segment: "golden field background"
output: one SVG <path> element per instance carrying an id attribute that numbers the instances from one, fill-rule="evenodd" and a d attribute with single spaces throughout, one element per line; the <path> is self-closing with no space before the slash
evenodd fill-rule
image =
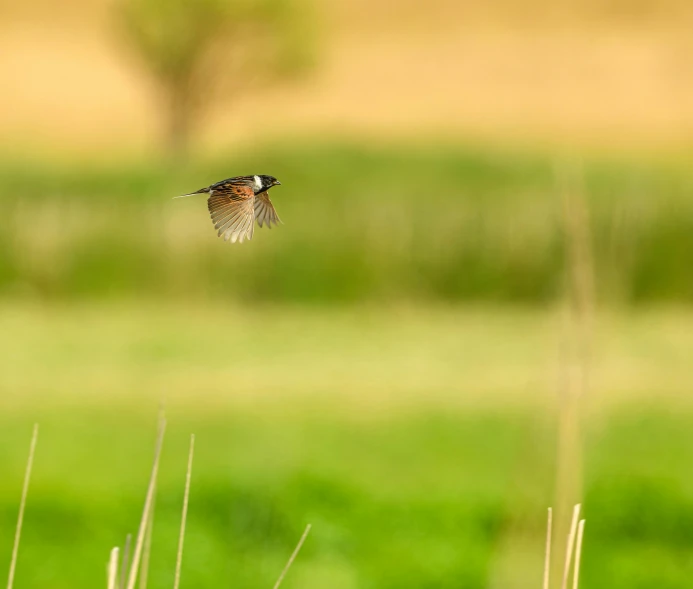
<path id="1" fill-rule="evenodd" d="M 346 134 L 376 137 L 423 136 L 528 142 L 556 142 L 575 145 L 659 148 L 689 145 L 693 129 L 692 10 L 687 2 L 583 2 L 563 3 L 503 1 L 484 8 L 470 2 L 346 2 L 314 1 L 320 54 L 316 69 L 300 79 L 221 100 L 208 115 L 200 135 L 201 147 L 217 147 L 291 133 L 303 135 Z M 95 148 L 147 150 L 156 139 L 160 123 L 150 81 L 113 26 L 114 1 L 4 4 L 0 13 L 0 136 L 15 149 L 45 145 L 82 151 Z"/>

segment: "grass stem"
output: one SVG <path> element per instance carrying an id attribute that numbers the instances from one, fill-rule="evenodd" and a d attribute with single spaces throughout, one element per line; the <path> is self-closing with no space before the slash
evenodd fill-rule
<path id="1" fill-rule="evenodd" d="M 581 558 L 581 553 L 584 529 L 585 521 L 583 518 L 579 523 L 577 534 L 577 539 L 575 553 L 575 558 L 573 580 L 573 589 L 578 589 L 579 575 L 580 564 Z"/>
<path id="2" fill-rule="evenodd" d="M 297 545 L 283 570 L 273 588 L 274 589 L 278 589 L 282 582 L 287 572 L 293 563 L 299 552 L 311 528 L 311 524 L 308 524 L 305 529 Z"/>
<path id="3" fill-rule="evenodd" d="M 185 488 L 182 512 L 181 522 L 175 572 L 174 589 L 179 589 L 180 583 L 181 570 L 184 542 L 185 530 L 188 510 L 189 498 L 194 451 L 195 436 L 192 433 L 190 440 L 190 444 L 187 468 Z"/>
<path id="4" fill-rule="evenodd" d="M 132 539 L 132 535 L 127 533 L 126 537 L 123 551 L 121 561 L 120 575 L 119 576 L 118 585 L 119 589 L 125 589 L 125 582 L 126 582 L 129 565 L 130 558 L 130 554 Z"/>
<path id="5" fill-rule="evenodd" d="M 39 428 L 38 424 L 34 424 L 25 474 L 15 535 L 9 571 L 7 589 L 12 589 L 15 575 L 18 552 L 22 529 L 25 509 L 34 458 L 38 437 Z"/>
<path id="6" fill-rule="evenodd" d="M 119 549 L 120 548 L 116 547 L 111 550 L 109 561 L 108 563 L 107 576 L 107 589 L 116 589 L 117 583 L 118 572 L 119 554 Z"/>
<path id="7" fill-rule="evenodd" d="M 127 584 L 127 589 L 135 589 L 138 571 L 143 548 L 145 532 L 149 519 L 152 506 L 161 453 L 166 426 L 166 418 L 160 417 L 158 432 L 156 443 L 154 459 L 149 484 L 142 516 L 138 532 Z"/>
<path id="8" fill-rule="evenodd" d="M 545 552 L 544 572 L 542 589 L 549 589 L 550 573 L 551 544 L 552 536 L 552 508 L 548 508 L 547 528 Z"/>
<path id="9" fill-rule="evenodd" d="M 567 589 L 568 580 L 571 563 L 573 552 L 581 504 L 574 505 L 572 520 L 567 544 L 561 589 Z"/>

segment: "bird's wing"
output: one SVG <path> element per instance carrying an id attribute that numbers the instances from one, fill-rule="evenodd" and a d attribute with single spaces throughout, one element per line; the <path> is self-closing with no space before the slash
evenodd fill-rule
<path id="1" fill-rule="evenodd" d="M 252 238 L 254 226 L 254 195 L 252 186 L 239 183 L 228 183 L 214 189 L 208 200 L 208 207 L 211 217 L 219 236 L 224 235 L 224 240 L 234 242 Z"/>
<path id="2" fill-rule="evenodd" d="M 271 228 L 273 222 L 276 225 L 282 222 L 281 221 L 277 214 L 275 209 L 268 195 L 268 190 L 255 196 L 254 210 L 255 208 L 255 217 L 260 227 L 263 227 L 263 223 L 266 223 L 267 227 Z"/>

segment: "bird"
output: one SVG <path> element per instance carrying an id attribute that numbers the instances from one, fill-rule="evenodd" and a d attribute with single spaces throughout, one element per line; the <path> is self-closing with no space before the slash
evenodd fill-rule
<path id="1" fill-rule="evenodd" d="M 267 175 L 249 175 L 228 178 L 190 193 L 181 195 L 173 198 L 182 198 L 202 194 L 208 195 L 208 208 L 211 218 L 219 237 L 223 235 L 225 241 L 238 242 L 242 243 L 246 239 L 250 240 L 253 235 L 255 220 L 261 228 L 265 224 L 269 228 L 274 224 L 282 223 L 268 195 L 268 189 L 282 184 L 274 177 Z"/>

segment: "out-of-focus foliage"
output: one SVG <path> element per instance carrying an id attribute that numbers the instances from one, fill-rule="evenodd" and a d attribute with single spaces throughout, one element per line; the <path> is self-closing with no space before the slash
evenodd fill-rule
<path id="1" fill-rule="evenodd" d="M 271 587 L 307 521 L 314 529 L 287 578 L 287 587 L 350 589 L 354 587 L 415 588 L 430 587 L 482 589 L 492 584 L 500 550 L 511 550 L 515 556 L 514 580 L 540 581 L 545 510 L 551 499 L 554 435 L 535 411 L 501 410 L 464 413 L 419 411 L 365 419 L 331 410 L 315 414 L 289 400 L 278 406 L 274 401 L 260 411 L 209 412 L 189 411 L 170 416 L 157 494 L 150 586 L 166 587 L 173 578 L 188 431 L 198 432 L 182 577 L 191 587 L 240 584 L 247 587 Z M 132 408 L 119 412 L 110 407 L 99 410 L 73 407 L 42 414 L 42 432 L 24 524 L 18 572 L 24 588 L 42 588 L 50 578 L 52 586 L 86 588 L 102 582 L 108 550 L 138 528 L 154 437 L 152 419 Z M 593 441 L 587 449 L 585 512 L 590 528 L 585 537 L 581 574 L 585 586 L 617 589 L 639 587 L 687 588 L 693 569 L 689 551 L 693 541 L 692 418 L 688 413 L 620 411 L 590 430 Z M 0 496 L 0 553 L 9 555 L 32 417 L 18 418 L 0 417 L 4 475 Z M 507 534 L 516 532 L 508 547 Z"/>
<path id="2" fill-rule="evenodd" d="M 306 0 L 126 0 L 122 0 L 118 6 L 125 36 L 139 54 L 143 63 L 158 83 L 165 103 L 167 120 L 167 149 L 176 153 L 184 152 L 197 120 L 214 99 L 228 101 L 260 84 L 266 84 L 283 76 L 299 73 L 312 64 L 315 35 L 314 14 Z"/>
<path id="3" fill-rule="evenodd" d="M 293 145 L 238 155 L 175 172 L 159 166 L 84 170 L 9 167 L 1 172 L 0 208 L 4 221 L 0 228 L 0 294 L 29 293 L 48 298 L 149 295 L 172 297 L 209 295 L 254 301 L 345 302 L 388 300 L 547 302 L 562 297 L 565 277 L 565 240 L 562 201 L 551 157 L 441 149 L 418 152 L 319 145 L 313 147 Z M 690 270 L 690 253 L 693 249 L 693 178 L 686 166 L 591 161 L 585 165 L 584 194 L 589 206 L 597 288 L 600 299 L 624 302 L 693 301 L 693 275 Z M 203 197 L 172 201 L 170 197 L 239 173 L 271 173 L 283 182 L 271 194 L 284 225 L 272 230 L 258 229 L 251 243 L 233 246 L 217 239 Z"/>

